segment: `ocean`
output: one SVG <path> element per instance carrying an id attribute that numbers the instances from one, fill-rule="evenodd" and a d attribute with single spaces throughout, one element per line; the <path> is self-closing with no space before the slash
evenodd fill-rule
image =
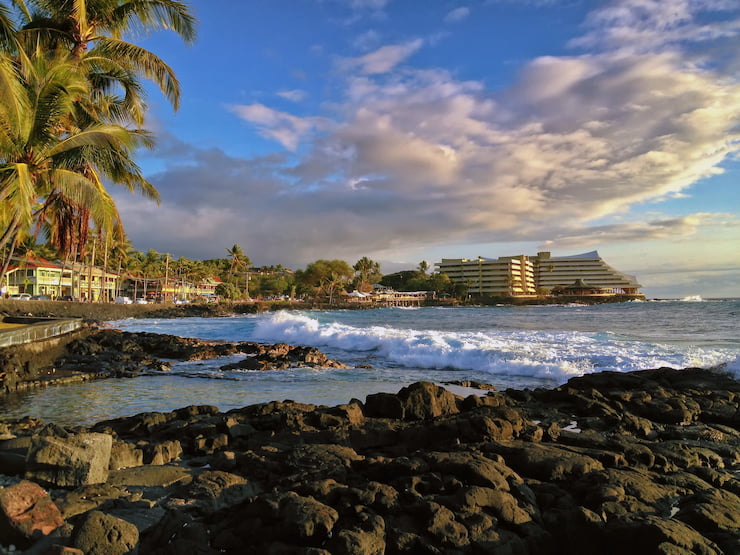
<path id="1" fill-rule="evenodd" d="M 498 389 L 556 387 L 574 376 L 601 371 L 626 371 L 662 367 L 721 367 L 740 378 L 740 300 L 707 300 L 692 298 L 682 301 L 651 301 L 587 306 L 581 305 L 515 306 L 355 310 L 347 311 L 295 311 L 217 318 L 147 319 L 115 321 L 112 326 L 128 331 L 144 331 L 213 340 L 275 342 L 314 346 L 352 369 L 295 369 L 279 371 L 220 371 L 219 367 L 243 358 L 239 355 L 204 361 L 173 363 L 171 372 L 132 379 L 115 379 L 36 390 L 4 398 L 0 418 L 19 418 L 26 415 L 65 425 L 87 425 L 104 419 L 150 411 L 166 411 L 192 404 L 213 404 L 223 411 L 260 402 L 291 399 L 299 402 L 334 405 L 380 391 L 396 392 L 402 387 L 420 380 L 437 382 L 472 380 L 493 384 Z M 451 386 L 452 391 L 465 395 L 473 391 Z"/>

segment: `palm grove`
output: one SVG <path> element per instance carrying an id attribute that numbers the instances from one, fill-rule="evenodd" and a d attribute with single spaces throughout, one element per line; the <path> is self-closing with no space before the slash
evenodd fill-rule
<path id="1" fill-rule="evenodd" d="M 199 261 L 173 257 L 153 251 L 137 252 L 130 246 L 109 187 L 120 186 L 158 202 L 160 197 L 133 158 L 138 149 L 153 147 L 153 135 L 143 126 L 147 109 L 144 80 L 154 83 L 176 111 L 180 97 L 180 86 L 172 69 L 158 56 L 128 40 L 131 35 L 164 30 L 174 32 L 188 43 L 195 39 L 195 20 L 186 4 L 172 0 L 0 0 L 0 255 L 0 284 L 12 260 L 43 256 L 64 263 L 79 262 L 100 266 L 110 271 L 135 275 L 155 280 L 167 275 L 195 281 L 215 275 L 224 281 L 220 293 L 227 298 L 247 297 L 251 294 L 272 295 L 322 294 L 332 300 L 351 287 L 366 291 L 382 278 L 378 264 L 364 256 L 352 267 L 342 260 L 319 260 L 294 274 L 281 267 L 252 272 L 251 262 L 238 245 L 226 249 L 225 257 Z M 411 284 L 441 291 L 450 289 L 443 277 L 427 276 L 425 267 L 412 271 Z M 408 290 L 406 280 L 392 285 Z"/>

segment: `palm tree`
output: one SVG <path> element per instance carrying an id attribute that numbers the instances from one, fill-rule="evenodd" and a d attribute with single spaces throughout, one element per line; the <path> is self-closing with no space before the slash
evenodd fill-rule
<path id="1" fill-rule="evenodd" d="M 361 291 L 367 291 L 372 289 L 371 284 L 378 282 L 381 276 L 380 271 L 380 264 L 372 260 L 365 256 L 358 260 L 353 267 L 357 275 L 357 289 Z"/>
<path id="2" fill-rule="evenodd" d="M 102 183 L 103 176 L 131 187 L 137 187 L 149 196 L 156 194 L 150 184 L 137 172 L 125 173 L 118 162 L 127 158 L 129 167 L 134 167 L 129 157 L 141 143 L 140 135 L 121 126 L 94 122 L 83 127 L 69 125 L 75 99 L 89 92 L 87 80 L 77 72 L 64 55 L 49 55 L 39 52 L 29 59 L 22 71 L 15 70 L 15 81 L 19 95 L 15 104 L 4 105 L 0 113 L 0 238 L 0 247 L 10 244 L 10 255 L 19 235 L 26 232 L 34 221 L 55 230 L 49 234 L 62 256 L 85 243 L 90 218 L 102 229 L 111 230 L 121 225 L 115 205 Z"/>
<path id="3" fill-rule="evenodd" d="M 249 293 L 249 289 L 248 285 L 249 279 L 249 274 L 248 270 L 251 265 L 251 260 L 243 252 L 241 248 L 238 244 L 234 244 L 231 249 L 226 249 L 228 254 L 230 257 L 230 264 L 229 273 L 230 277 L 236 281 L 239 274 L 243 274 L 245 277 L 245 292 L 248 297 Z"/>
<path id="4" fill-rule="evenodd" d="M 63 46 L 96 86 L 102 96 L 118 85 L 126 94 L 118 105 L 124 109 L 119 112 L 141 124 L 144 114 L 143 91 L 136 76 L 141 76 L 155 83 L 176 109 L 179 105 L 180 87 L 173 70 L 153 53 L 121 38 L 127 34 L 143 31 L 172 30 L 189 43 L 195 40 L 195 20 L 185 3 L 174 0 L 27 0 L 16 0 L 26 21 L 19 35 L 26 45 L 40 41 L 54 48 Z M 24 9 L 26 4 L 33 6 L 35 11 Z"/>

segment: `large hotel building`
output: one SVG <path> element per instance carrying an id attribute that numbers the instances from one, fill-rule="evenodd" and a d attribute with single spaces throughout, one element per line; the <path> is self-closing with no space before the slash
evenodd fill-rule
<path id="1" fill-rule="evenodd" d="M 634 276 L 625 274 L 611 267 L 602 260 L 597 251 L 571 256 L 553 257 L 550 252 L 540 252 L 534 257 L 524 255 L 505 257 L 495 259 L 479 257 L 475 259 L 444 259 L 436 264 L 439 272 L 447 275 L 453 282 L 467 284 L 469 294 L 485 296 L 535 296 L 544 292 L 560 291 L 577 295 L 581 294 L 594 295 L 640 295 L 639 290 L 641 286 Z"/>

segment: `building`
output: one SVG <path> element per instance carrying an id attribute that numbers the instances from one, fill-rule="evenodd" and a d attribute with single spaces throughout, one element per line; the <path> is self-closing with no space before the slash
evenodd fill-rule
<path id="1" fill-rule="evenodd" d="M 439 272 L 447 275 L 451 281 L 466 285 L 470 294 L 486 296 L 536 296 L 536 288 L 534 266 L 529 258 L 523 255 L 510 257 L 489 258 L 479 257 L 475 259 L 445 259 L 436 264 Z"/>
<path id="2" fill-rule="evenodd" d="M 6 282 L 5 293 L 10 295 L 22 293 L 27 293 L 31 295 L 46 295 L 52 298 L 64 295 L 72 295 L 73 270 L 40 257 L 34 258 L 18 259 L 8 267 L 5 278 Z"/>
<path id="3" fill-rule="evenodd" d="M 95 302 L 109 302 L 115 299 L 118 287 L 119 274 L 107 271 L 102 268 L 79 263 L 71 263 L 73 282 L 71 295 L 79 300 Z"/>
<path id="4" fill-rule="evenodd" d="M 552 291 L 556 289 L 571 286 L 579 279 L 587 283 L 590 287 L 601 290 L 603 294 L 616 294 L 637 295 L 642 286 L 637 282 L 636 277 L 620 272 L 603 261 L 596 250 L 578 255 L 559 257 L 553 257 L 550 252 L 539 252 L 537 256 L 533 258 L 537 287 Z"/>
<path id="5" fill-rule="evenodd" d="M 572 256 L 553 257 L 550 252 L 540 252 L 534 257 L 522 255 L 510 257 L 466 259 L 444 259 L 436 265 L 440 273 L 445 273 L 453 282 L 466 285 L 470 294 L 484 296 L 506 296 L 525 297 L 550 292 L 558 292 L 572 286 L 579 280 L 583 283 L 587 283 L 591 294 L 608 295 L 624 294 L 629 295 L 639 295 L 640 285 L 633 276 L 622 273 L 605 263 L 596 251 Z"/>

